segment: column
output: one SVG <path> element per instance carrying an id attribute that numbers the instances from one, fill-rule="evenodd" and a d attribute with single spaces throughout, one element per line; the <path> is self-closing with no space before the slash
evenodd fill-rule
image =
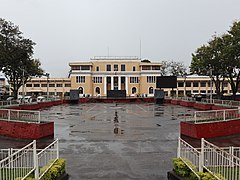
<path id="1" fill-rule="evenodd" d="M 118 76 L 118 90 L 121 90 L 121 78 L 122 77 Z"/>
<path id="2" fill-rule="evenodd" d="M 128 95 L 128 77 L 126 75 L 125 79 L 125 83 L 126 91 L 126 95 Z"/>
<path id="3" fill-rule="evenodd" d="M 105 75 L 104 79 L 103 83 L 104 81 L 104 94 L 106 97 L 107 93 L 107 77 Z"/>
<path id="4" fill-rule="evenodd" d="M 114 79 L 112 75 L 111 78 L 111 90 L 114 90 Z"/>

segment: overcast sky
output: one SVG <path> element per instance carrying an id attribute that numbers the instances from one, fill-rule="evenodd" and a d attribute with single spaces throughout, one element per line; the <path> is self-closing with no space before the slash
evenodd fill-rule
<path id="1" fill-rule="evenodd" d="M 67 77 L 69 69 L 68 63 L 75 61 L 88 61 L 95 56 L 107 56 L 109 51 L 109 56 L 140 56 L 140 38 L 141 40 L 141 57 L 149 59 L 153 61 L 171 60 L 184 62 L 189 67 L 191 60 L 191 54 L 199 47 L 209 41 L 214 34 L 221 35 L 227 31 L 233 22 L 240 19 L 240 0 L 0 0 L 0 17 L 12 22 L 20 28 L 25 38 L 29 38 L 36 42 L 34 58 L 39 58 L 45 71 L 50 73 L 50 77 Z"/>

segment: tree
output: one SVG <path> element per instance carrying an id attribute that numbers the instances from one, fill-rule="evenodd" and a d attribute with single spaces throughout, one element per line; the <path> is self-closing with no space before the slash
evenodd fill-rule
<path id="1" fill-rule="evenodd" d="M 166 76 L 168 74 L 168 70 L 169 66 L 167 61 L 162 61 L 162 66 L 160 68 L 160 75 L 162 76 Z"/>
<path id="2" fill-rule="evenodd" d="M 194 55 L 192 53 L 192 60 L 190 68 L 190 71 L 196 73 L 200 75 L 210 75 L 210 69 L 212 73 L 211 77 L 216 87 L 216 92 L 219 98 L 220 98 L 223 93 L 223 85 L 226 78 L 230 82 L 233 94 L 234 100 L 236 94 L 238 90 L 240 78 L 240 22 L 235 22 L 229 32 L 219 37 L 214 36 L 212 40 L 209 41 L 207 45 L 203 45 L 202 47 L 198 48 Z"/>
<path id="3" fill-rule="evenodd" d="M 223 56 L 224 60 L 223 64 L 225 69 L 226 69 L 227 75 L 228 80 L 231 86 L 232 91 L 233 95 L 233 99 L 235 99 L 236 94 L 238 91 L 238 90 L 240 83 L 240 22 L 234 22 L 233 25 L 228 32 L 228 34 L 226 34 L 222 37 L 224 46 L 223 51 Z"/>
<path id="4" fill-rule="evenodd" d="M 22 32 L 19 30 L 18 26 L 16 26 L 12 23 L 0 18 L 0 69 L 8 80 L 11 85 L 11 89 L 15 98 L 17 98 L 17 93 L 20 87 L 29 80 L 31 76 L 40 76 L 43 74 L 43 70 L 40 68 L 41 62 L 37 59 L 32 59 L 33 51 L 33 46 L 36 44 L 32 40 L 26 39 L 22 36 Z"/>
<path id="5" fill-rule="evenodd" d="M 186 74 L 187 73 L 186 71 L 187 69 L 183 63 L 181 62 L 170 61 L 169 66 L 169 71 L 170 75 L 177 76 L 182 76 Z"/>
<path id="6" fill-rule="evenodd" d="M 188 73 L 185 71 L 187 70 L 186 66 L 181 62 L 172 61 L 168 62 L 166 61 L 162 61 L 162 65 L 160 69 L 160 72 L 161 76 L 171 75 L 174 76 L 182 76 Z"/>

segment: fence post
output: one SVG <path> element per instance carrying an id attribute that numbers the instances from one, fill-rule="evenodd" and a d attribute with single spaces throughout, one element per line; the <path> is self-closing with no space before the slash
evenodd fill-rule
<path id="1" fill-rule="evenodd" d="M 39 180 L 37 179 L 39 179 L 39 174 L 38 159 L 36 145 L 36 140 L 34 140 L 33 143 L 33 159 L 34 163 L 33 161 L 34 165 L 34 173 L 35 179 Z"/>
<path id="2" fill-rule="evenodd" d="M 178 144 L 177 153 L 177 157 L 178 159 L 181 155 L 180 153 L 181 151 L 181 143 L 180 145 L 181 138 L 179 136 L 178 140 Z"/>
<path id="3" fill-rule="evenodd" d="M 8 157 L 12 156 L 11 155 L 11 149 L 13 148 L 8 148 Z M 9 161 L 9 167 L 10 169 L 12 167 L 11 163 L 12 165 L 12 158 L 10 158 Z"/>
<path id="4" fill-rule="evenodd" d="M 8 111 L 8 121 L 10 121 L 10 108 Z"/>
<path id="5" fill-rule="evenodd" d="M 226 111 L 224 109 L 223 114 L 223 119 L 225 122 L 226 118 Z"/>
<path id="6" fill-rule="evenodd" d="M 197 115 L 196 117 L 196 110 L 194 113 L 194 120 L 196 125 L 196 121 L 198 121 L 196 119 Z"/>
<path id="7" fill-rule="evenodd" d="M 40 112 L 39 110 L 38 114 L 39 112 L 38 117 L 38 123 L 40 123 L 41 122 L 40 117 L 41 119 Z"/>
<path id="8" fill-rule="evenodd" d="M 230 160 L 229 158 L 230 164 L 229 162 L 230 167 L 233 167 L 234 165 L 233 159 L 234 153 L 234 147 L 232 146 L 230 146 L 229 152 L 230 156 Z"/>
<path id="9" fill-rule="evenodd" d="M 58 138 L 56 142 L 57 150 L 57 159 L 59 159 L 59 142 Z"/>
<path id="10" fill-rule="evenodd" d="M 199 172 L 203 172 L 204 158 L 204 138 L 201 138 L 201 149 L 199 157 Z"/>

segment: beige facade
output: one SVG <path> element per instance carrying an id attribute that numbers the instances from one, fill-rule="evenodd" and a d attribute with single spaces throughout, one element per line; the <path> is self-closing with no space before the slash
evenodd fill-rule
<path id="1" fill-rule="evenodd" d="M 176 97 L 183 96 L 194 94 L 210 94 L 212 88 L 212 93 L 214 94 L 216 93 L 216 89 L 214 83 L 212 82 L 211 81 L 210 77 L 206 76 L 188 75 L 190 76 L 182 77 L 178 77 L 177 80 L 177 88 L 171 89 L 164 89 L 166 95 L 169 96 L 172 94 L 172 96 L 178 96 Z M 232 94 L 230 82 L 229 84 L 228 81 L 225 81 L 223 85 L 224 87 L 224 93 L 226 94 L 230 94 L 231 92 Z"/>
<path id="2" fill-rule="evenodd" d="M 47 94 L 51 97 L 56 96 L 62 98 L 65 92 L 69 92 L 71 88 L 71 83 L 69 78 L 33 78 L 23 86 L 25 87 L 20 87 L 19 91 L 19 95 L 23 95 L 21 94 L 27 95 L 34 96 L 32 95 L 38 96 L 42 95 L 43 96 L 47 96 Z"/>
<path id="3" fill-rule="evenodd" d="M 156 77 L 159 76 L 160 72 L 161 63 L 157 63 L 142 61 L 136 57 L 96 57 L 87 62 L 70 62 L 69 65 L 71 69 L 69 78 L 49 78 L 47 82 L 47 78 L 34 78 L 24 85 L 24 90 L 21 86 L 19 90 L 19 94 L 30 95 L 47 95 L 48 91 L 50 96 L 57 96 L 62 97 L 65 92 L 76 89 L 80 89 L 80 96 L 91 96 L 95 97 L 100 96 L 106 96 L 108 90 L 126 90 L 127 96 L 146 96 L 150 97 L 154 95 L 154 91 L 156 88 Z M 177 80 L 177 88 L 171 89 L 164 88 L 166 96 L 183 96 L 202 93 L 210 94 L 211 90 L 212 89 L 212 93 L 216 93 L 214 83 L 212 83 L 212 88 L 211 87 L 211 79 L 207 76 L 192 76 L 178 77 Z M 231 87 L 227 80 L 224 84 L 224 93 L 228 94 L 231 93 Z"/>
<path id="4" fill-rule="evenodd" d="M 0 78 L 0 96 L 5 95 L 3 94 L 7 93 L 6 85 L 6 81 L 5 78 Z"/>
<path id="5" fill-rule="evenodd" d="M 80 89 L 80 94 L 83 96 L 107 96 L 107 90 L 126 90 L 127 96 L 131 96 L 144 95 L 153 96 L 153 90 L 156 86 L 156 76 L 159 76 L 159 71 L 162 63 L 157 63 L 142 61 L 136 57 L 96 57 L 87 62 L 73 62 L 69 63 L 71 70 L 70 77 L 71 81 L 72 89 Z"/>

